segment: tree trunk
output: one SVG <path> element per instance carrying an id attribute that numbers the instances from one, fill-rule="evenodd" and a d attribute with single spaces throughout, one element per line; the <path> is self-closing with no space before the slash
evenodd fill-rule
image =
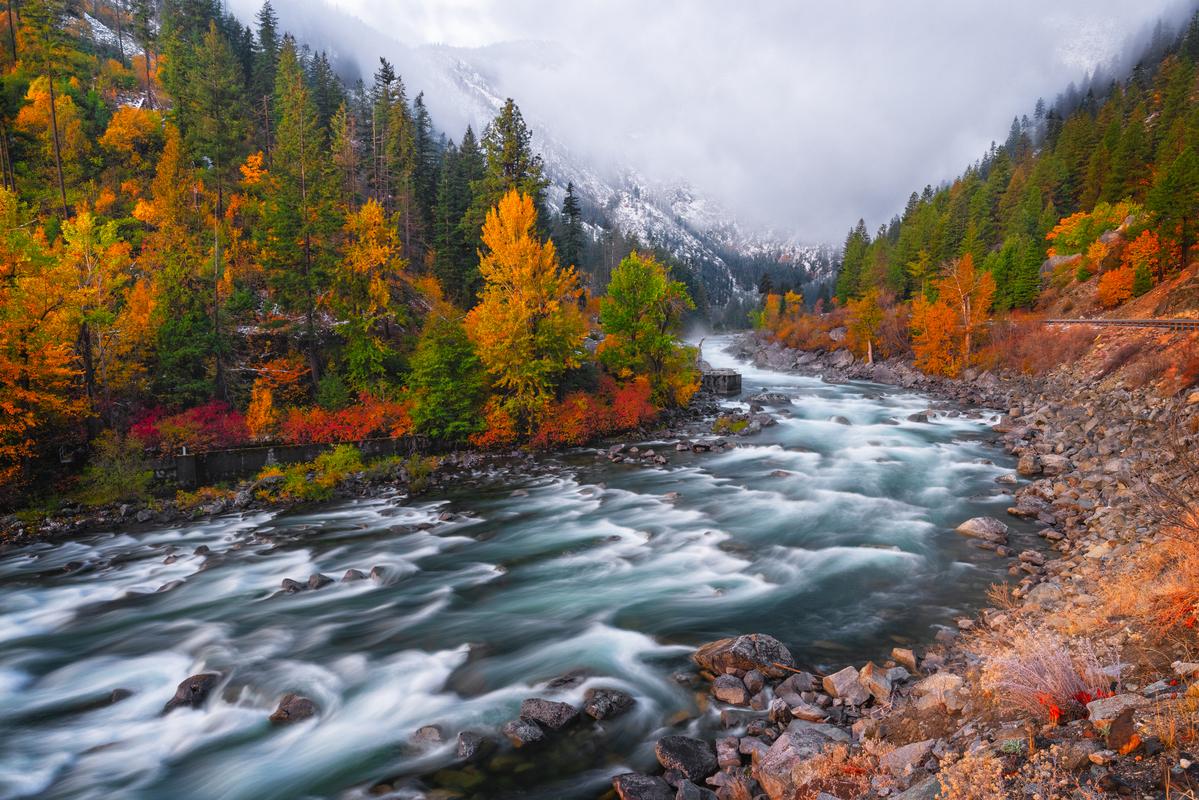
<path id="1" fill-rule="evenodd" d="M 214 337 L 215 371 L 215 388 L 217 396 L 222 399 L 227 399 L 227 395 L 222 354 L 222 343 L 220 323 L 220 291 L 221 268 L 220 241 L 220 228 L 223 211 L 223 187 L 220 175 L 220 164 L 213 164 L 218 171 L 217 180 L 217 195 L 216 212 L 214 216 L 214 261 L 213 284 L 213 315 Z"/>
<path id="2" fill-rule="evenodd" d="M 14 7 L 15 0 L 9 0 L 7 7 L 7 16 L 9 31 L 10 48 L 12 58 L 15 64 L 17 60 L 17 44 L 15 32 Z"/>
<path id="3" fill-rule="evenodd" d="M 60 195 L 62 206 L 63 218 L 64 222 L 69 215 L 65 190 L 65 183 L 62 164 L 61 147 L 56 115 L 56 100 L 53 74 L 48 72 L 51 127 L 53 131 L 53 140 L 58 183 L 60 191 Z"/>

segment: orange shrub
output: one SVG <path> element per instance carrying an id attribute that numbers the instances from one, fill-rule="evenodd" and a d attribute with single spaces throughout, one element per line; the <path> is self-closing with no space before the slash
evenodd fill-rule
<path id="1" fill-rule="evenodd" d="M 1104 273 L 1100 276 L 1098 284 L 1098 299 L 1105 308 L 1114 308 L 1132 297 L 1133 289 L 1134 269 L 1127 265 Z"/>
<path id="2" fill-rule="evenodd" d="M 412 425 L 409 402 L 379 399 L 367 394 L 361 394 L 357 402 L 343 409 L 331 411 L 318 407 L 303 409 L 291 408 L 280 426 L 280 436 L 283 441 L 294 444 L 352 442 L 374 437 L 398 437 L 412 433 Z"/>
<path id="3" fill-rule="evenodd" d="M 493 397 L 484 409 L 484 429 L 480 432 L 472 435 L 469 440 L 475 446 L 487 449 L 511 444 L 517 440 L 516 419 Z"/>
<path id="4" fill-rule="evenodd" d="M 633 429 L 653 420 L 659 411 L 651 402 L 652 389 L 647 378 L 643 376 L 618 385 L 609 379 L 602 380 L 599 393 L 573 392 L 561 401 L 552 404 L 533 435 L 530 443 L 535 447 L 544 448 L 581 445 L 601 436 Z"/>

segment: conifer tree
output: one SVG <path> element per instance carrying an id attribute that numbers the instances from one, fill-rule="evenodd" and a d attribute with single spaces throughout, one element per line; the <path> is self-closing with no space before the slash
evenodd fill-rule
<path id="1" fill-rule="evenodd" d="M 582 264 L 584 237 L 581 215 L 581 209 L 572 182 L 568 182 L 561 213 L 560 252 L 563 263 L 581 268 Z"/>

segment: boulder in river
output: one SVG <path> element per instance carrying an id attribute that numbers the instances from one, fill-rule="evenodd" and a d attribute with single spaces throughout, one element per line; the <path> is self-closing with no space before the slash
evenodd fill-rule
<path id="1" fill-rule="evenodd" d="M 346 571 L 342 578 L 342 582 L 353 582 L 365 580 L 367 576 L 360 570 L 351 568 Z"/>
<path id="2" fill-rule="evenodd" d="M 522 701 L 520 708 L 520 718 L 534 721 L 551 730 L 558 730 L 575 721 L 579 715 L 579 710 L 571 704 L 539 698 L 530 698 Z"/>
<path id="3" fill-rule="evenodd" d="M 634 705 L 635 701 L 633 697 L 627 693 L 615 689 L 599 688 L 588 689 L 584 697 L 584 711 L 590 716 L 597 720 L 601 720 L 617 716 L 627 711 Z"/>
<path id="4" fill-rule="evenodd" d="M 502 727 L 501 732 L 511 742 L 514 747 L 519 748 L 540 742 L 546 738 L 543 730 L 536 722 L 522 718 L 518 718 L 507 723 Z"/>
<path id="5" fill-rule="evenodd" d="M 175 694 L 164 706 L 163 710 L 164 714 L 181 707 L 192 708 L 201 708 L 219 681 L 220 675 L 216 673 L 200 673 L 188 677 L 178 685 Z"/>
<path id="6" fill-rule="evenodd" d="M 788 649 L 776 639 L 766 634 L 747 634 L 741 636 L 719 640 L 703 645 L 691 656 L 697 665 L 717 675 L 739 671 L 757 670 L 767 676 L 775 678 L 787 677 L 796 664 Z"/>
<path id="7" fill-rule="evenodd" d="M 302 591 L 306 588 L 305 584 L 289 578 L 284 578 L 281 583 L 281 588 L 285 593 L 293 594 Z"/>
<path id="8" fill-rule="evenodd" d="M 333 583 L 334 581 L 331 577 L 318 573 L 314 573 L 308 577 L 307 585 L 309 589 L 316 590 Z"/>
<path id="9" fill-rule="evenodd" d="M 495 748 L 495 741 L 490 738 L 476 732 L 465 731 L 458 734 L 456 756 L 462 760 L 469 761 L 485 757 Z"/>
<path id="10" fill-rule="evenodd" d="M 613 787 L 620 800 L 675 800 L 675 794 L 667 783 L 660 777 L 643 775 L 636 773 L 627 773 L 618 775 L 613 778 Z"/>
<path id="11" fill-rule="evenodd" d="M 270 722 L 277 724 L 293 724 L 314 716 L 317 712 L 317 707 L 311 699 L 294 693 L 287 693 L 281 699 L 276 709 L 269 717 Z"/>
<path id="12" fill-rule="evenodd" d="M 712 685 L 712 694 L 717 700 L 734 705 L 742 706 L 749 704 L 750 694 L 744 682 L 734 675 L 725 674 L 717 676 Z"/>
<path id="13" fill-rule="evenodd" d="M 689 780 L 702 783 L 706 778 L 716 772 L 719 768 L 712 745 L 705 741 L 691 737 L 672 735 L 658 740 L 655 747 L 655 756 L 665 770 L 676 770 Z"/>
<path id="14" fill-rule="evenodd" d="M 1003 522 L 993 517 L 974 517 L 960 524 L 956 529 L 958 533 L 968 536 L 994 542 L 1005 541 L 1009 530 L 1008 526 Z"/>

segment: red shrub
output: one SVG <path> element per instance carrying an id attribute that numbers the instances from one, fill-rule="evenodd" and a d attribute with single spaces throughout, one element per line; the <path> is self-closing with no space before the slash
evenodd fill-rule
<path id="1" fill-rule="evenodd" d="M 291 408 L 280 425 L 280 438 L 288 444 L 352 442 L 374 437 L 404 436 L 412 431 L 409 403 L 403 401 L 383 400 L 363 393 L 357 402 L 341 410 L 331 411 L 317 407 L 305 409 Z"/>
<path id="2" fill-rule="evenodd" d="M 211 401 L 207 404 L 189 409 L 180 413 L 158 419 L 152 426 L 153 430 L 148 441 L 156 444 L 163 452 L 173 453 L 186 446 L 191 452 L 232 448 L 248 443 L 249 439 L 243 414 L 222 401 Z M 142 422 L 137 426 L 140 431 L 148 433 L 149 423 Z"/>

